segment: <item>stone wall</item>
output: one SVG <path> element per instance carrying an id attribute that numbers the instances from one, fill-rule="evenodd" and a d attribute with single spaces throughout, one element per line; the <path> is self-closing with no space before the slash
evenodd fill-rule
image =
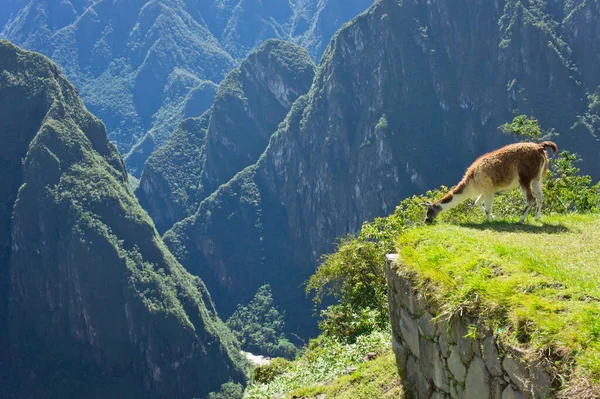
<path id="1" fill-rule="evenodd" d="M 409 278 L 403 276 L 398 272 L 399 260 L 398 255 L 387 255 L 388 294 L 393 335 L 393 346 L 399 370 L 410 397 L 421 399 L 433 398 L 438 399 L 510 399 L 533 398 L 537 399 L 553 397 L 553 390 L 549 374 L 544 371 L 541 365 L 528 364 L 518 349 L 499 345 L 494 334 L 472 318 L 456 316 L 449 320 L 438 317 L 439 309 L 415 290 Z"/>

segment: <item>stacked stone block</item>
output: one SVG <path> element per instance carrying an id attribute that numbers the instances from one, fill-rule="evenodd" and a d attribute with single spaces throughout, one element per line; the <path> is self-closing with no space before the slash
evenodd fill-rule
<path id="1" fill-rule="evenodd" d="M 439 310 L 434 304 L 428 303 L 425 296 L 415 291 L 412 282 L 398 272 L 399 255 L 387 255 L 387 266 L 388 295 L 393 336 L 393 348 L 400 374 L 407 389 L 409 397 L 420 399 L 540 399 L 552 397 L 553 389 L 550 376 L 541 365 L 528 364 L 519 349 L 501 346 L 496 342 L 495 335 L 476 320 L 467 316 L 455 315 L 449 320 L 438 316 Z"/>

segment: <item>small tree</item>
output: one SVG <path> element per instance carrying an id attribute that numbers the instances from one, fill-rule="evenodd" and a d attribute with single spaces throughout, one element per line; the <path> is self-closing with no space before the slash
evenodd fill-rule
<path id="1" fill-rule="evenodd" d="M 514 118 L 512 122 L 501 125 L 499 128 L 503 133 L 514 136 L 516 138 L 522 141 L 540 142 L 545 140 L 549 140 L 559 135 L 552 129 L 548 131 L 543 131 L 540 127 L 537 119 L 533 117 L 528 117 L 525 115 L 519 115 Z"/>

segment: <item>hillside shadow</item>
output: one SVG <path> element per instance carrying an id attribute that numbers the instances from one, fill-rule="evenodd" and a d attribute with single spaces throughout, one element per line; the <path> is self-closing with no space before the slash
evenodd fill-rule
<path id="1" fill-rule="evenodd" d="M 517 222 L 507 221 L 490 221 L 492 222 L 475 223 L 471 222 L 467 223 L 461 223 L 460 226 L 479 230 L 492 230 L 502 232 L 520 232 L 536 234 L 556 234 L 565 233 L 570 231 L 568 227 L 561 224 L 551 224 L 543 223 L 540 225 L 535 225 L 526 223 L 522 224 L 518 224 Z"/>

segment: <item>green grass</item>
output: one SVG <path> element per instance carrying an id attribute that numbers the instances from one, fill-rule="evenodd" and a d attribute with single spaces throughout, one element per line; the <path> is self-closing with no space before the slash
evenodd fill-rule
<path id="1" fill-rule="evenodd" d="M 411 276 L 420 289 L 428 293 L 440 306 L 441 311 L 449 315 L 459 311 L 468 312 L 499 333 L 506 343 L 523 347 L 532 357 L 541 354 L 553 360 L 556 374 L 565 379 L 564 389 L 584 382 L 588 388 L 600 392 L 600 279 L 600 215 L 569 215 L 544 217 L 541 221 L 520 225 L 503 221 L 479 224 L 467 223 L 459 225 L 441 224 L 410 229 L 398 238 L 397 247 L 402 259 L 402 271 Z"/>
<path id="2" fill-rule="evenodd" d="M 401 388 L 393 354 L 391 350 L 391 340 L 389 331 L 376 331 L 370 334 L 358 337 L 356 343 L 350 344 L 323 335 L 311 342 L 304 355 L 289 364 L 283 373 L 275 377 L 268 384 L 254 383 L 249 386 L 244 395 L 244 399 L 313 397 L 324 393 L 326 398 L 400 398 Z M 370 352 L 375 352 L 379 355 L 372 361 L 365 363 L 361 360 Z M 349 367 L 357 367 L 350 375 L 345 374 Z"/>
<path id="3" fill-rule="evenodd" d="M 308 399 L 312 398 L 361 399 L 401 399 L 403 396 L 403 390 L 397 370 L 396 360 L 393 352 L 389 349 L 373 360 L 359 365 L 356 370 L 349 374 L 341 376 L 332 381 L 307 388 L 301 388 L 291 393 L 288 397 L 295 398 L 304 398 Z"/>

